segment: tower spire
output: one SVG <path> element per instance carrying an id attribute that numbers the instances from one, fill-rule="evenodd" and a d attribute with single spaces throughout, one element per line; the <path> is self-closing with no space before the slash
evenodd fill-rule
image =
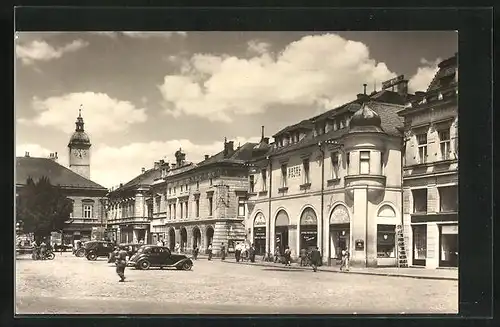
<path id="1" fill-rule="evenodd" d="M 77 119 L 76 123 L 75 121 L 76 127 L 75 131 L 79 132 L 79 131 L 83 132 L 84 130 L 84 122 L 82 117 L 81 116 L 81 111 L 83 107 L 82 103 L 79 108 L 79 114 L 77 118 Z"/>
<path id="2" fill-rule="evenodd" d="M 83 107 L 83 104 L 80 104 L 79 111 L 79 116 L 77 117 L 81 118 L 81 111 Z"/>

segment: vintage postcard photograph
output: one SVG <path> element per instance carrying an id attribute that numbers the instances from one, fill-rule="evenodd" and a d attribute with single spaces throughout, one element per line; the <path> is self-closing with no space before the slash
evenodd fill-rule
<path id="1" fill-rule="evenodd" d="M 459 225 L 458 220 L 458 33 L 454 31 L 364 31 L 276 32 L 126 31 L 60 32 L 17 32 L 15 36 L 15 314 L 376 314 L 458 314 Z"/>

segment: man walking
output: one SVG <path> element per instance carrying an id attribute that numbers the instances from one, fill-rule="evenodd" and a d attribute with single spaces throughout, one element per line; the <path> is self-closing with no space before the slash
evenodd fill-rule
<path id="1" fill-rule="evenodd" d="M 304 248 L 303 247 L 300 251 L 300 266 L 307 266 L 307 250 Z"/>
<path id="2" fill-rule="evenodd" d="M 197 245 L 196 245 L 194 249 L 193 250 L 193 256 L 194 260 L 197 260 L 198 255 L 199 251 L 199 249 Z"/>
<path id="3" fill-rule="evenodd" d="M 241 257 L 241 243 L 238 243 L 236 246 L 235 252 L 235 256 L 236 262 L 239 262 Z"/>
<path id="4" fill-rule="evenodd" d="M 224 261 L 226 256 L 226 248 L 223 242 L 221 245 L 221 261 Z"/>
<path id="5" fill-rule="evenodd" d="M 317 270 L 317 266 L 320 265 L 321 261 L 321 254 L 319 251 L 318 247 L 316 246 L 311 252 L 311 265 L 315 273 Z"/>
<path id="6" fill-rule="evenodd" d="M 210 243 L 207 249 L 208 255 L 208 260 L 211 261 L 212 259 L 212 254 L 213 256 L 212 249 L 212 244 Z"/>
<path id="7" fill-rule="evenodd" d="M 119 282 L 123 282 L 125 281 L 125 277 L 124 273 L 126 265 L 126 261 L 127 253 L 123 248 L 119 249 L 118 250 L 118 254 L 116 257 L 115 266 L 116 264 L 116 272 L 120 278 Z"/>
<path id="8" fill-rule="evenodd" d="M 274 263 L 275 263 L 279 262 L 280 256 L 280 250 L 279 246 L 276 246 L 274 253 Z"/>

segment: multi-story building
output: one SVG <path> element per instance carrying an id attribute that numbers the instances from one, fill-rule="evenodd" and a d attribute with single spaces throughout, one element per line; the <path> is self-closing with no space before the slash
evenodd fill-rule
<path id="1" fill-rule="evenodd" d="M 101 227 L 105 224 L 106 214 L 106 188 L 90 180 L 90 139 L 84 130 L 84 122 L 80 112 L 76 122 L 76 129 L 71 137 L 68 145 L 69 151 L 69 169 L 59 164 L 57 153 L 51 153 L 49 158 L 41 158 L 31 157 L 27 151 L 24 157 L 16 157 L 16 189 L 23 187 L 30 176 L 35 181 L 43 177 L 47 177 L 53 185 L 59 185 L 66 196 L 73 201 L 73 210 L 63 232 L 63 240 L 65 244 L 71 244 L 75 240 L 90 240 L 92 229 Z"/>
<path id="2" fill-rule="evenodd" d="M 153 204 L 151 230 L 153 242 L 163 239 L 172 250 L 178 242 L 182 252 L 190 251 L 197 246 L 202 252 L 211 244 L 216 255 L 220 252 L 220 248 L 223 242 L 229 251 L 233 250 L 235 242 L 246 240 L 244 222 L 247 212 L 248 169 L 244 162 L 251 158 L 252 148 L 257 144 L 247 143 L 235 149 L 233 141 L 224 141 L 224 150 L 212 156 L 205 155 L 205 160 L 197 164 L 185 160 L 185 154 L 180 150 L 175 153 L 176 162 L 168 167 L 166 173 L 163 177 L 159 176 L 151 185 L 151 191 Z"/>
<path id="3" fill-rule="evenodd" d="M 457 267 L 458 263 L 458 103 L 458 77 L 457 54 L 439 64 L 439 69 L 425 93 L 419 93 L 416 101 L 409 102 L 405 109 L 398 113 L 404 118 L 405 144 L 404 167 L 403 179 L 404 225 L 409 241 L 409 257 L 411 265 L 432 268 L 447 266 Z"/>
<path id="4" fill-rule="evenodd" d="M 402 186 L 401 178 L 402 118 L 397 114 L 408 100 L 407 83 L 403 75 L 384 83 L 381 91 L 367 95 L 366 90 L 353 101 L 314 117 L 285 128 L 275 134 L 273 145 L 263 134 L 260 144 L 254 148 L 249 179 L 249 204 L 250 212 L 246 224 L 258 252 L 263 255 L 265 251 L 273 252 L 277 246 L 282 250 L 289 246 L 296 258 L 301 250 L 319 246 L 325 264 L 337 264 L 341 250 L 345 248 L 351 252 L 351 264 L 359 266 L 392 266 L 397 264 L 396 227 L 402 224 Z"/>

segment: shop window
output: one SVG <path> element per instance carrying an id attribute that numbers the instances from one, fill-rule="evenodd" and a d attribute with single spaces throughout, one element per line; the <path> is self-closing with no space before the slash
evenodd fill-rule
<path id="1" fill-rule="evenodd" d="M 262 191 L 266 191 L 267 189 L 267 171 L 266 169 L 262 169 L 261 171 L 262 183 Z"/>
<path id="2" fill-rule="evenodd" d="M 208 208 L 209 216 L 212 216 L 213 214 L 213 197 L 209 197 L 208 200 Z"/>
<path id="3" fill-rule="evenodd" d="M 457 187 L 455 186 L 448 186 L 446 187 L 439 187 L 438 189 L 439 193 L 440 211 L 441 212 L 457 212 L 458 210 L 458 196 Z"/>
<path id="4" fill-rule="evenodd" d="M 196 217 L 199 217 L 200 210 L 200 206 L 199 199 L 196 199 L 195 202 L 195 207 Z"/>
<path id="5" fill-rule="evenodd" d="M 425 189 L 416 189 L 412 190 L 413 202 L 413 212 L 416 213 L 426 213 L 427 211 L 427 188 L 423 188 Z"/>
<path id="6" fill-rule="evenodd" d="M 455 225 L 444 225 L 440 226 L 440 266 L 451 267 L 458 267 L 458 225 L 454 224 Z"/>
<path id="7" fill-rule="evenodd" d="M 254 193 L 255 186 L 254 175 L 249 175 L 249 191 L 250 193 Z"/>
<path id="8" fill-rule="evenodd" d="M 360 151 L 360 174 L 369 174 L 370 172 L 370 151 Z"/>
<path id="9" fill-rule="evenodd" d="M 238 202 L 238 216 L 243 217 L 241 216 L 245 216 L 245 201 L 243 199 L 239 199 Z"/>
<path id="10" fill-rule="evenodd" d="M 84 218 L 92 218 L 93 216 L 93 205 L 88 204 L 84 204 L 86 205 L 83 205 L 83 214 Z"/>
<path id="11" fill-rule="evenodd" d="M 446 130 L 439 131 L 440 148 L 441 156 L 442 160 L 449 160 L 450 158 L 450 151 L 451 153 L 450 144 L 450 129 Z"/>
<path id="12" fill-rule="evenodd" d="M 377 258 L 396 258 L 395 243 L 395 225 L 377 225 Z"/>
<path id="13" fill-rule="evenodd" d="M 310 163 L 309 159 L 304 159 L 302 163 L 303 165 L 303 169 L 304 173 L 303 182 L 305 184 L 310 183 Z"/>
<path id="14" fill-rule="evenodd" d="M 282 187 L 286 187 L 287 185 L 287 166 L 288 165 L 285 164 L 281 165 L 281 185 Z"/>
<path id="15" fill-rule="evenodd" d="M 423 225 L 412 225 L 413 235 L 413 264 L 418 265 L 425 265 L 426 256 L 427 250 L 427 225 L 423 224 Z"/>
<path id="16" fill-rule="evenodd" d="M 419 155 L 419 163 L 425 163 L 427 159 L 427 133 L 417 134 L 418 153 Z"/>
<path id="17" fill-rule="evenodd" d="M 333 152 L 330 157 L 331 159 L 331 178 L 334 179 L 338 179 L 339 177 L 339 156 L 338 152 Z"/>

